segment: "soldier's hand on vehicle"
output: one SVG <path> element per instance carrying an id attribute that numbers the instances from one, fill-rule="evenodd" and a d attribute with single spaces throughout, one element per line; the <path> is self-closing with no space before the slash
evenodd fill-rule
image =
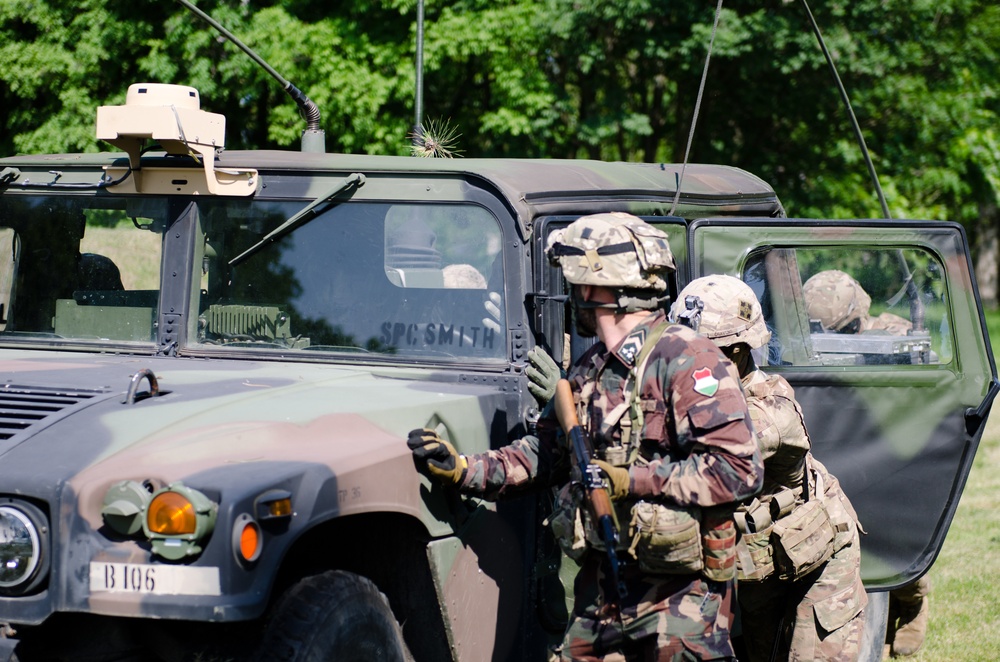
<path id="1" fill-rule="evenodd" d="M 603 474 L 607 477 L 609 485 L 609 492 L 610 498 L 614 501 L 622 499 L 629 495 L 631 482 L 628 469 L 621 467 L 616 467 L 602 460 L 594 460 L 593 463 L 599 467 Z"/>
<path id="2" fill-rule="evenodd" d="M 464 477 L 468 465 L 465 457 L 459 454 L 449 442 L 441 438 L 435 431 L 425 428 L 412 430 L 409 434 L 407 444 L 416 459 L 424 463 L 430 473 L 444 483 L 454 485 L 459 485 Z"/>
<path id="3" fill-rule="evenodd" d="M 501 294 L 495 291 L 491 291 L 484 303 L 484 307 L 488 316 L 483 318 L 483 325 L 496 333 L 500 333 L 502 329 L 501 323 L 502 321 L 502 312 L 500 306 L 502 302 Z"/>
<path id="4" fill-rule="evenodd" d="M 534 346 L 527 354 L 530 365 L 526 368 L 525 373 L 529 379 L 528 389 L 542 408 L 554 397 L 556 390 L 556 385 L 562 376 L 559 366 L 548 354 L 545 350 L 538 346 Z"/>

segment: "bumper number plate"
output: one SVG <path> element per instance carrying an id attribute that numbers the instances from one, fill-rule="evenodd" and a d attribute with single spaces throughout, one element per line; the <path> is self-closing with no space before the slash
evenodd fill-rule
<path id="1" fill-rule="evenodd" d="M 162 565 L 90 562 L 90 593 L 124 593 L 158 595 L 201 595 L 216 596 L 221 594 L 218 568 Z"/>

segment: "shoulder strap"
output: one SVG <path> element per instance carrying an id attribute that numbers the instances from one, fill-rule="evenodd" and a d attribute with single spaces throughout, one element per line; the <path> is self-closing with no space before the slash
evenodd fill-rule
<path id="1" fill-rule="evenodd" d="M 604 428 L 609 428 L 621 420 L 621 445 L 626 449 L 629 465 L 634 459 L 635 451 L 638 446 L 634 439 L 641 431 L 644 418 L 641 406 L 639 385 L 650 355 L 671 322 L 665 320 L 653 328 L 643 344 L 625 381 L 623 402 L 609 412 L 603 422 Z M 626 419 L 622 418 L 627 409 L 631 415 Z"/>

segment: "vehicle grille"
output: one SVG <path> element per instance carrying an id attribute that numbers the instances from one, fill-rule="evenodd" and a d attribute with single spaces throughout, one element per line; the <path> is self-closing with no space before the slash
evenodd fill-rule
<path id="1" fill-rule="evenodd" d="M 6 440 L 21 432 L 66 409 L 105 393 L 98 390 L 56 388 L 44 387 L 27 387 L 7 384 L 0 387 L 0 440 Z"/>

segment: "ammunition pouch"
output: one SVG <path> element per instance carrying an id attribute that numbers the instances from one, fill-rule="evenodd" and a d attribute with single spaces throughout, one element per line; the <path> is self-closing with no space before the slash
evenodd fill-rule
<path id="1" fill-rule="evenodd" d="M 835 532 L 828 513 L 821 498 L 815 498 L 791 509 L 791 513 L 776 521 L 772 533 L 775 569 L 782 580 L 795 581 L 807 575 L 827 561 L 834 553 Z"/>
<path id="2" fill-rule="evenodd" d="M 749 504 L 741 505 L 734 515 L 736 528 L 741 533 L 736 545 L 737 559 L 737 579 L 742 582 L 751 582 L 762 581 L 774 573 L 773 547 L 771 541 L 773 522 L 768 502 L 755 499 Z"/>
<path id="3" fill-rule="evenodd" d="M 704 566 L 702 573 L 706 579 L 720 582 L 731 581 L 736 578 L 736 552 L 737 532 L 732 517 L 732 511 L 727 508 L 716 514 L 706 513 L 702 520 L 702 526 L 703 534 L 702 539 Z"/>
<path id="4" fill-rule="evenodd" d="M 632 516 L 629 531 L 631 542 L 628 550 L 643 572 L 659 574 L 688 574 L 701 571 L 704 567 L 700 525 L 700 513 L 695 509 L 688 509 L 664 504 L 639 501 L 631 509 Z"/>
<path id="5" fill-rule="evenodd" d="M 781 580 L 796 581 L 821 566 L 837 551 L 837 532 L 821 496 L 802 503 L 797 503 L 794 490 L 786 489 L 740 507 L 734 518 L 741 534 L 737 547 L 738 580 L 751 582 L 762 581 L 776 572 Z"/>
<path id="6" fill-rule="evenodd" d="M 581 514 L 580 504 L 583 498 L 579 486 L 572 483 L 563 486 L 556 494 L 551 515 L 545 519 L 544 524 L 551 527 L 552 532 L 564 554 L 575 562 L 580 562 L 587 548 L 587 539 Z"/>

